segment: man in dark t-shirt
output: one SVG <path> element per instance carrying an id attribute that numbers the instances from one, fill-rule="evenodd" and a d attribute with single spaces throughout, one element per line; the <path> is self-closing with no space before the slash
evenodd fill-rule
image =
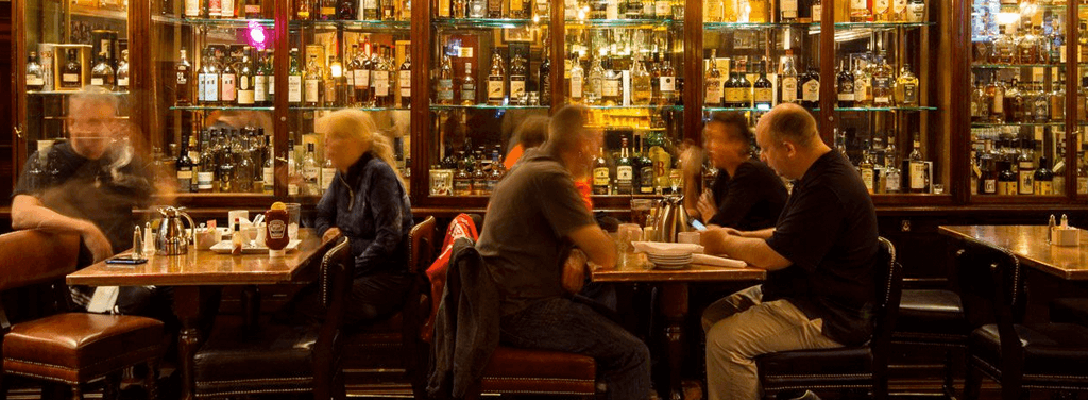
<path id="1" fill-rule="evenodd" d="M 758 374 L 753 358 L 764 353 L 802 349 L 831 348 L 865 343 L 871 335 L 871 310 L 874 294 L 872 271 L 879 249 L 877 224 L 873 205 L 865 187 L 856 171 L 847 159 L 824 144 L 817 133 L 815 119 L 797 104 L 788 103 L 780 105 L 762 117 L 756 129 L 756 139 L 762 150 L 761 158 L 783 177 L 797 181 L 775 228 L 761 231 L 743 232 L 727 228 L 713 229 L 703 233 L 702 242 L 708 252 L 726 253 L 754 267 L 769 270 L 765 284 L 745 289 L 711 305 L 703 314 L 704 327 L 707 331 L 706 357 L 710 400 L 761 398 Z"/>
<path id="2" fill-rule="evenodd" d="M 579 197 L 572 176 L 584 176 L 589 169 L 600 142 L 600 133 L 583 128 L 586 108 L 577 106 L 566 106 L 554 115 L 549 123 L 547 140 L 541 148 L 527 152 L 519 163 L 495 188 L 476 248 L 490 270 L 496 284 L 500 302 L 500 341 L 515 347 L 574 352 L 592 356 L 597 361 L 599 378 L 608 384 L 611 399 L 648 399 L 650 392 L 649 354 L 645 344 L 617 324 L 596 312 L 590 306 L 570 299 L 583 283 L 585 262 L 564 262 L 573 245 L 591 262 L 604 267 L 614 267 L 617 253 L 611 239 L 597 224 Z"/>

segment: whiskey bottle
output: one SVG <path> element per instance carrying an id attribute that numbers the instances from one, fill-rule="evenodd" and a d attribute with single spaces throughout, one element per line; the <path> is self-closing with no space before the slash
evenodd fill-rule
<path id="1" fill-rule="evenodd" d="M 235 165 L 234 160 L 233 147 L 227 144 L 224 148 L 224 154 L 218 165 L 218 172 L 219 192 L 224 193 L 231 193 L 235 191 Z"/>
<path id="2" fill-rule="evenodd" d="M 910 107 L 918 106 L 919 100 L 918 86 L 919 82 L 912 71 L 910 64 L 905 64 L 901 70 L 899 79 L 895 89 L 896 94 L 895 101 L 899 106 Z"/>
<path id="3" fill-rule="evenodd" d="M 380 19 L 388 21 L 394 20 L 395 16 L 395 9 L 394 0 L 379 0 L 379 9 Z"/>
<path id="4" fill-rule="evenodd" d="M 510 97 L 510 104 L 515 105 L 525 105 L 527 102 L 527 93 L 526 89 L 527 79 L 527 70 L 525 60 L 520 53 L 516 52 L 511 59 L 510 70 L 510 81 L 509 85 Z"/>
<path id="5" fill-rule="evenodd" d="M 872 20 L 878 22 L 888 22 L 893 20 L 891 5 L 889 0 L 871 0 L 872 6 Z"/>
<path id="6" fill-rule="evenodd" d="M 396 70 L 393 64 L 390 48 L 382 46 L 381 49 L 381 55 L 373 68 L 371 78 L 371 83 L 373 99 L 373 103 L 375 107 L 389 107 L 393 106 L 393 97 L 392 86 Z"/>
<path id="7" fill-rule="evenodd" d="M 867 145 L 865 149 L 861 152 L 863 157 L 861 163 L 859 163 L 858 168 L 862 180 L 869 194 L 871 195 L 875 193 L 876 184 L 874 170 L 874 166 L 872 160 L 872 155 L 870 151 L 871 145 Z"/>
<path id="8" fill-rule="evenodd" d="M 262 150 L 263 156 L 261 171 L 263 188 L 262 193 L 265 194 L 273 194 L 274 190 L 275 178 L 274 173 L 275 169 L 274 164 L 274 157 L 270 156 L 273 154 L 272 149 L 271 135 L 264 136 L 265 141 L 265 145 Z"/>
<path id="9" fill-rule="evenodd" d="M 508 10 L 510 11 L 510 18 L 523 19 L 528 18 L 531 8 L 530 2 L 527 0 L 509 0 Z"/>
<path id="10" fill-rule="evenodd" d="M 854 107 L 867 107 L 873 105 L 873 95 L 870 69 L 867 66 L 866 60 L 860 58 L 855 60 L 854 81 Z"/>
<path id="11" fill-rule="evenodd" d="M 924 193 L 927 169 L 922 157 L 919 135 L 915 132 L 913 142 L 913 149 L 909 156 L 909 168 L 908 173 L 909 177 L 909 189 L 911 194 L 919 194 Z"/>
<path id="12" fill-rule="evenodd" d="M 652 96 L 651 77 L 640 57 L 636 56 L 633 61 L 630 76 L 632 89 L 630 98 L 633 105 L 649 105 Z M 626 145 L 625 147 L 623 151 L 626 151 Z"/>
<path id="13" fill-rule="evenodd" d="M 539 103 L 541 105 L 550 105 L 551 90 L 550 85 L 550 53 L 546 46 L 538 75 Z"/>
<path id="14" fill-rule="evenodd" d="M 620 157 L 616 161 L 616 195 L 632 195 L 634 191 L 634 180 L 633 161 L 629 153 L 628 143 L 628 139 L 625 135 L 622 139 L 622 144 Z"/>
<path id="15" fill-rule="evenodd" d="M 185 0 L 184 5 L 184 16 L 187 18 L 200 18 L 203 14 L 203 9 L 202 4 L 204 3 L 200 0 Z"/>
<path id="16" fill-rule="evenodd" d="M 837 89 L 838 107 L 853 107 L 855 99 L 854 76 L 847 64 L 844 58 L 840 63 L 839 71 L 836 78 L 837 82 Z"/>
<path id="17" fill-rule="evenodd" d="M 1066 99 L 1065 82 L 1065 76 L 1063 72 L 1058 75 L 1058 81 L 1053 85 L 1054 87 L 1053 91 L 1049 94 L 1049 99 L 1050 119 L 1056 121 L 1064 120 L 1065 116 L 1065 103 Z"/>
<path id="18" fill-rule="evenodd" d="M 197 72 L 198 81 L 197 84 L 198 88 L 197 89 L 196 100 L 198 104 L 206 104 L 207 100 L 207 86 L 208 80 L 207 75 L 210 62 L 206 51 L 205 53 L 201 55 L 201 66 Z M 182 94 L 181 93 L 177 93 L 180 103 Z"/>
<path id="19" fill-rule="evenodd" d="M 307 150 L 303 158 L 302 165 L 303 191 L 302 195 L 315 196 L 319 195 L 320 191 L 319 183 L 320 169 L 315 159 L 313 143 L 307 143 Z"/>
<path id="20" fill-rule="evenodd" d="M 464 76 L 461 82 L 460 99 L 460 103 L 463 105 L 473 105 L 477 103 L 476 97 L 477 87 L 476 81 L 473 75 L 472 63 L 465 63 L 465 67 Z M 450 94 L 452 97 L 452 92 Z"/>
<path id="21" fill-rule="evenodd" d="M 193 191 L 192 183 L 194 163 L 189 154 L 189 139 L 188 134 L 182 133 L 181 149 L 175 161 L 175 166 L 177 186 L 178 193 L 189 193 Z"/>
<path id="22" fill-rule="evenodd" d="M 761 61 L 759 65 L 759 79 L 753 83 L 753 99 L 752 97 L 753 108 L 760 111 L 767 111 L 771 109 L 773 101 L 773 88 L 771 82 L 767 79 L 766 66 L 766 61 Z"/>
<path id="23" fill-rule="evenodd" d="M 586 103 L 591 105 L 596 104 L 603 103 L 603 88 L 605 76 L 605 71 L 601 64 L 601 59 L 598 57 L 593 59 L 590 68 L 588 72 L 587 83 L 584 94 Z"/>
<path id="24" fill-rule="evenodd" d="M 849 6 L 850 22 L 866 22 L 872 20 L 872 14 L 869 5 L 869 0 L 849 0 Z"/>
<path id="25" fill-rule="evenodd" d="M 341 106 L 344 96 L 343 92 L 344 90 L 343 67 L 339 60 L 335 54 L 331 54 L 327 56 L 327 72 L 323 84 L 323 105 L 329 107 Z"/>
<path id="26" fill-rule="evenodd" d="M 371 99 L 370 94 L 370 85 L 371 71 L 373 67 L 372 54 L 371 45 L 369 41 L 369 37 L 365 37 L 359 58 L 357 59 L 355 73 L 355 100 L 357 105 L 365 106 L 370 104 Z"/>
<path id="27" fill-rule="evenodd" d="M 321 89 L 324 78 L 323 67 L 318 63 L 317 54 L 310 54 L 305 73 L 304 82 L 304 100 L 306 106 L 321 106 Z"/>
<path id="28" fill-rule="evenodd" d="M 594 166 L 592 174 L 592 195 L 611 195 L 611 170 L 610 165 L 604 154 L 604 147 L 602 146 L 594 163 Z"/>
<path id="29" fill-rule="evenodd" d="M 650 195 L 654 193 L 654 177 L 653 162 L 650 158 L 648 152 L 645 147 L 645 142 L 644 138 L 640 137 L 636 140 L 639 142 L 640 150 L 637 156 L 638 173 L 638 178 L 639 194 L 646 195 Z"/>
<path id="30" fill-rule="evenodd" d="M 442 104 L 453 104 L 454 100 L 454 80 L 452 63 L 448 55 L 443 55 L 442 62 L 439 70 L 436 91 L 437 103 Z M 474 104 L 474 92 L 471 103 L 464 103 L 465 98 L 463 90 L 462 93 L 462 104 Z M 472 67 L 466 66 L 466 75 L 470 75 Z"/>
<path id="31" fill-rule="evenodd" d="M 290 65 L 288 79 L 288 103 L 296 105 L 301 105 L 303 98 L 303 71 L 299 64 L 299 53 L 297 48 L 292 48 L 290 52 Z"/>
<path id="32" fill-rule="evenodd" d="M 1018 172 L 1017 170 L 1018 180 L 1018 195 L 1035 195 L 1034 190 L 1035 186 L 1034 182 L 1035 172 L 1034 157 L 1035 153 L 1034 148 L 1034 140 L 1025 139 L 1021 141 L 1021 150 L 1017 156 Z"/>
<path id="33" fill-rule="evenodd" d="M 116 73 L 116 78 L 117 90 L 124 92 L 130 91 L 130 67 L 128 61 L 128 49 L 121 51 L 121 58 Z"/>
<path id="34" fill-rule="evenodd" d="M 469 18 L 486 18 L 487 12 L 488 0 L 469 0 L 468 9 L 468 14 Z M 455 9 L 455 12 L 460 10 Z"/>
<path id="35" fill-rule="evenodd" d="M 493 53 L 491 68 L 488 79 L 488 104 L 493 105 L 502 105 L 506 103 L 505 70 L 504 64 L 498 52 Z"/>
<path id="36" fill-rule="evenodd" d="M 357 19 L 356 8 L 354 0 L 340 0 L 338 7 L 337 14 L 337 18 L 341 20 L 352 20 Z"/>
<path id="37" fill-rule="evenodd" d="M 667 105 L 676 104 L 678 96 L 676 75 L 676 71 L 671 64 L 667 56 L 663 61 L 657 73 L 659 82 L 660 100 L 660 104 Z"/>
<path id="38" fill-rule="evenodd" d="M 604 68 L 605 74 L 602 84 L 601 98 L 605 105 L 623 105 L 624 98 L 622 72 L 615 69 L 611 58 L 606 58 L 607 63 Z"/>
<path id="39" fill-rule="evenodd" d="M 752 107 L 752 82 L 748 79 L 744 64 L 739 64 L 738 62 L 735 84 L 734 82 L 734 88 L 737 93 L 736 107 L 744 108 L 748 108 Z"/>
<path id="40" fill-rule="evenodd" d="M 819 95 L 820 79 L 818 71 L 810 65 L 802 80 L 802 106 L 809 108 L 814 108 L 819 107 Z"/>
<path id="41" fill-rule="evenodd" d="M 293 0 L 294 19 L 299 20 L 310 20 L 312 15 L 311 13 L 312 7 L 312 0 Z"/>
<path id="42" fill-rule="evenodd" d="M 781 91 L 779 98 L 781 103 L 786 103 L 790 102 L 795 103 L 799 102 L 798 95 L 799 89 L 798 75 L 794 65 L 792 51 L 788 50 L 782 65 L 782 70 L 779 76 L 780 82 L 779 86 Z"/>
<path id="43" fill-rule="evenodd" d="M 398 74 L 398 82 L 401 101 L 401 106 L 405 108 L 409 108 L 411 103 L 411 88 L 412 84 L 411 79 L 411 65 L 410 54 L 406 54 L 404 62 L 401 65 Z"/>
<path id="44" fill-rule="evenodd" d="M 1036 196 L 1049 196 L 1054 195 L 1054 175 L 1048 167 L 1049 161 L 1046 156 L 1041 156 L 1039 159 L 1039 167 L 1035 170 L 1034 177 L 1034 186 L 1033 190 Z"/>
<path id="45" fill-rule="evenodd" d="M 900 193 L 902 186 L 902 179 L 899 160 L 899 154 L 897 149 L 895 136 L 887 135 L 887 143 L 884 169 L 885 183 L 884 193 L 889 194 L 896 194 Z"/>
<path id="46" fill-rule="evenodd" d="M 220 0 L 220 9 L 219 18 L 230 19 L 236 18 L 237 14 L 235 0 Z"/>
<path id="47" fill-rule="evenodd" d="M 714 105 L 722 103 L 721 82 L 721 72 L 717 69 L 716 54 L 716 49 L 712 49 L 711 57 L 707 66 L 705 75 L 706 89 L 704 103 L 711 105 Z"/>
<path id="48" fill-rule="evenodd" d="M 886 107 L 892 105 L 892 98 L 893 94 L 892 89 L 894 79 L 891 67 L 886 63 L 886 59 L 883 56 L 879 56 L 872 70 L 872 84 L 873 106 L 878 107 Z"/>
<path id="49" fill-rule="evenodd" d="M 578 61 L 577 53 L 572 52 L 570 58 L 570 65 L 569 94 L 570 102 L 575 104 L 584 102 L 585 100 L 583 91 L 584 77 L 584 71 L 579 60 Z"/>
<path id="50" fill-rule="evenodd" d="M 491 193 L 488 188 L 490 175 L 484 170 L 482 154 L 478 151 L 475 158 L 472 174 L 473 195 L 480 196 L 489 196 Z"/>
<path id="51" fill-rule="evenodd" d="M 355 103 L 355 76 L 356 60 L 358 56 L 358 44 L 352 44 L 350 50 L 345 53 L 343 62 L 344 90 L 344 97 L 340 100 L 347 106 L 353 106 Z"/>
<path id="52" fill-rule="evenodd" d="M 254 93 L 254 104 L 263 106 L 271 103 L 271 99 L 269 95 L 272 76 L 271 64 L 266 54 L 258 59 L 257 66 L 253 79 Z"/>
<path id="53" fill-rule="evenodd" d="M 780 18 L 781 22 L 795 22 L 798 17 L 798 0 L 779 0 L 780 12 Z"/>
<path id="54" fill-rule="evenodd" d="M 811 22 L 820 22 L 822 17 L 822 4 L 821 0 L 811 0 Z"/>
<path id="55" fill-rule="evenodd" d="M 30 52 L 26 68 L 26 84 L 27 90 L 42 90 L 45 83 L 45 71 L 37 61 L 37 56 L 36 52 Z"/>
<path id="56" fill-rule="evenodd" d="M 454 196 L 471 196 L 473 193 L 473 183 L 471 174 L 469 171 L 468 163 L 465 162 L 465 158 L 464 151 L 459 151 L 458 154 L 456 171 L 453 178 L 454 183 Z"/>
<path id="57" fill-rule="evenodd" d="M 320 195 L 324 195 L 328 188 L 335 180 L 336 173 L 336 169 L 333 165 L 330 158 L 329 160 L 327 157 L 322 165 L 320 176 L 319 187 L 321 191 Z"/>
<path id="58" fill-rule="evenodd" d="M 101 86 L 108 90 L 114 90 L 115 74 L 113 68 L 108 64 L 105 52 L 98 55 L 98 62 L 91 71 L 91 85 Z"/>
<path id="59" fill-rule="evenodd" d="M 250 19 L 259 19 L 263 17 L 261 6 L 261 0 L 245 0 L 243 8 L 243 14 L 245 18 Z"/>
<path id="60" fill-rule="evenodd" d="M 255 98 L 254 77 L 249 56 L 245 54 L 242 59 L 241 68 L 238 72 L 237 83 L 237 101 L 240 106 L 251 106 L 255 104 Z"/>
<path id="61" fill-rule="evenodd" d="M 237 73 L 235 69 L 232 65 L 232 59 L 228 55 L 225 59 L 221 73 L 221 87 L 220 102 L 227 106 L 234 105 L 237 101 Z"/>
<path id="62" fill-rule="evenodd" d="M 361 0 L 362 6 L 362 20 L 378 20 L 380 17 L 378 4 L 378 0 Z"/>
<path id="63" fill-rule="evenodd" d="M 251 156 L 249 153 L 251 149 L 249 137 L 244 135 L 237 141 L 238 147 L 236 147 L 235 155 L 234 184 L 236 192 L 241 193 L 253 193 L 253 188 L 255 169 Z"/>
<path id="64" fill-rule="evenodd" d="M 317 19 L 321 20 L 335 20 L 337 17 L 337 0 L 317 0 L 319 3 Z"/>

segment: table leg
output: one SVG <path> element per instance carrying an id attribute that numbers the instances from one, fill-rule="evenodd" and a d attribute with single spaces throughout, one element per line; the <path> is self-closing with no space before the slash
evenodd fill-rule
<path id="1" fill-rule="evenodd" d="M 175 286 L 174 291 L 174 312 L 181 324 L 181 330 L 178 336 L 178 360 L 181 370 L 182 400 L 190 400 L 194 399 L 193 384 L 193 356 L 200 346 L 203 339 L 202 334 L 202 329 L 206 329 L 209 325 L 207 317 L 213 317 L 218 308 L 218 287 L 190 286 Z"/>
<path id="2" fill-rule="evenodd" d="M 684 283 L 664 283 L 662 287 L 662 309 L 667 322 L 665 334 L 668 354 L 670 400 L 682 400 L 681 370 L 683 350 L 683 336 L 682 325 L 688 310 L 688 285 Z"/>

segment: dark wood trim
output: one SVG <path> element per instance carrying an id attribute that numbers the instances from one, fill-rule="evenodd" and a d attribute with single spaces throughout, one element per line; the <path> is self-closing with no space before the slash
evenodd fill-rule
<path id="1" fill-rule="evenodd" d="M 129 96 L 132 105 L 131 120 L 144 134 L 145 138 L 149 138 L 159 129 L 153 129 L 152 122 L 155 112 L 153 92 L 155 83 L 153 77 L 155 68 L 152 55 L 151 12 L 151 1 L 134 1 L 129 3 L 128 16 L 128 31 L 131 89 Z M 147 143 L 155 143 L 154 138 Z"/>
<path id="2" fill-rule="evenodd" d="M 969 105 L 964 101 L 951 101 L 948 113 L 951 119 L 950 139 L 949 144 L 950 153 L 949 162 L 951 193 L 959 204 L 967 203 L 970 198 L 970 175 L 971 171 L 968 167 L 970 147 L 970 114 Z M 967 0 L 956 0 L 949 5 L 954 16 L 950 21 L 952 55 L 951 82 L 953 89 L 948 92 L 948 96 L 952 97 L 956 96 L 955 87 L 970 88 L 970 65 L 971 61 L 970 44 L 971 3 Z M 930 8 L 937 4 L 930 1 Z"/>
<path id="3" fill-rule="evenodd" d="M 288 150 L 287 146 L 289 126 L 288 77 L 290 62 L 290 32 L 289 25 L 291 0 L 275 0 L 274 19 L 274 44 L 273 71 L 274 75 L 273 122 L 274 129 L 273 142 L 273 155 L 275 170 L 275 177 L 274 194 L 278 197 L 286 197 L 288 176 L 287 165 Z"/>
<path id="4" fill-rule="evenodd" d="M 12 150 L 12 175 L 11 182 L 14 189 L 21 169 L 28 155 L 26 134 L 27 123 L 26 84 L 25 78 L 19 78 L 26 76 L 26 66 L 25 62 L 27 53 L 26 45 L 25 10 L 25 0 L 14 0 L 10 2 L 12 9 L 12 29 L 11 38 L 13 43 L 12 48 L 12 72 L 14 80 L 12 87 L 13 93 L 13 105 Z"/>
<path id="5" fill-rule="evenodd" d="M 412 67 L 412 84 L 413 96 L 411 100 L 410 121 L 411 155 L 414 160 L 412 168 L 412 176 L 409 183 L 409 193 L 413 199 L 422 199 L 424 203 L 429 195 L 429 168 L 432 162 L 432 156 L 429 152 L 431 138 L 429 105 L 431 96 L 430 75 L 432 61 L 430 57 L 433 38 L 430 25 L 431 1 L 423 1 L 413 4 L 411 17 L 413 21 L 426 21 L 428 22 L 411 24 L 410 33 L 412 44 L 411 51 L 413 60 Z"/>
<path id="6" fill-rule="evenodd" d="M 565 61 L 567 57 L 565 51 L 565 12 L 563 7 L 564 3 L 560 1 L 552 1 L 549 5 L 549 23 L 548 28 L 550 44 L 550 57 L 551 65 L 549 73 L 549 79 L 551 96 L 550 105 L 551 114 L 553 114 L 566 104 L 566 83 L 564 79 L 565 73 Z"/>
<path id="7" fill-rule="evenodd" d="M 1076 79 L 1079 74 L 1078 57 L 1081 51 L 1078 41 L 1078 30 L 1077 13 L 1080 8 L 1079 1 L 1077 6 L 1071 6 L 1067 8 L 1067 44 L 1066 49 L 1067 53 L 1066 68 L 1066 111 L 1065 115 L 1066 127 L 1076 127 L 1078 118 L 1077 111 L 1076 95 L 1078 86 Z M 1079 149 L 1075 148 L 1077 143 L 1077 129 L 1066 128 L 1066 156 L 1065 160 L 1066 166 L 1066 194 L 1070 200 L 1076 200 L 1076 171 L 1077 163 L 1076 154 Z"/>
<path id="8" fill-rule="evenodd" d="M 703 43 L 703 29 L 702 0 L 685 0 L 685 20 L 683 38 L 684 52 L 683 56 L 684 64 L 683 73 L 684 83 L 682 97 L 684 108 L 684 137 L 691 138 L 698 144 L 702 144 L 702 122 L 703 92 L 702 65 Z"/>
<path id="9" fill-rule="evenodd" d="M 819 45 L 819 70 L 821 82 L 820 93 L 820 112 L 816 113 L 820 135 L 824 142 L 830 145 L 834 144 L 834 128 L 838 125 L 834 109 L 836 103 L 835 80 L 835 63 L 836 46 L 834 38 L 835 31 L 834 24 L 834 7 L 836 0 L 827 0 L 822 8 Z"/>

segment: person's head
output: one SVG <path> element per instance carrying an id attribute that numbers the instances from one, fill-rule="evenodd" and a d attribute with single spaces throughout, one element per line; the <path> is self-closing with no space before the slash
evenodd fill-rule
<path id="1" fill-rule="evenodd" d="M 517 127 L 514 132 L 514 145 L 520 144 L 524 150 L 541 146 L 547 138 L 548 134 L 549 117 L 538 115 L 532 115 L 525 118 Z"/>
<path id="2" fill-rule="evenodd" d="M 393 147 L 390 139 L 377 130 L 377 126 L 373 120 L 368 114 L 358 110 L 340 110 L 325 116 L 320 123 L 325 127 L 324 139 L 325 151 L 325 156 L 336 169 L 344 171 L 357 162 L 361 156 L 368 152 L 393 167 L 395 163 Z"/>
<path id="3" fill-rule="evenodd" d="M 550 118 L 548 125 L 548 137 L 541 149 L 548 154 L 559 158 L 565 167 L 576 177 L 585 175 L 591 169 L 594 157 L 601 144 L 601 131 L 584 127 L 589 109 L 581 105 L 566 105 Z"/>
<path id="4" fill-rule="evenodd" d="M 106 89 L 100 86 L 87 86 L 79 92 L 71 96 L 68 101 L 69 108 L 68 131 L 70 135 L 70 143 L 73 150 L 87 159 L 96 160 L 101 158 L 114 146 L 121 146 L 119 141 L 124 136 L 126 131 L 124 123 L 118 119 L 118 112 L 120 107 L 119 98 Z"/>
<path id="5" fill-rule="evenodd" d="M 747 119 L 743 114 L 732 112 L 713 114 L 710 121 L 706 125 L 704 129 L 704 136 L 705 146 L 715 168 L 735 168 L 750 158 L 752 144 L 754 139 L 748 125 Z"/>
<path id="6" fill-rule="evenodd" d="M 827 148 L 822 141 L 816 128 L 816 121 L 808 111 L 795 103 L 782 103 L 760 118 L 756 128 L 756 141 L 761 149 L 760 158 L 782 176 L 788 179 L 799 179 L 820 154 Z"/>

